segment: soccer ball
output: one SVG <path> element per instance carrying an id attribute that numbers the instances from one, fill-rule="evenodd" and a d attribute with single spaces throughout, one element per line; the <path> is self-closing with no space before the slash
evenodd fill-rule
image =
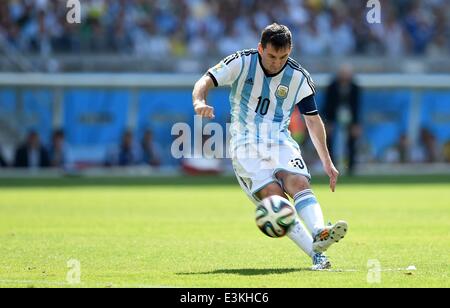
<path id="1" fill-rule="evenodd" d="M 280 196 L 271 196 L 263 200 L 261 205 L 258 206 L 256 210 L 256 223 L 260 230 L 269 237 L 276 238 L 285 236 L 290 230 L 295 223 L 296 213 L 295 209 L 288 200 Z"/>

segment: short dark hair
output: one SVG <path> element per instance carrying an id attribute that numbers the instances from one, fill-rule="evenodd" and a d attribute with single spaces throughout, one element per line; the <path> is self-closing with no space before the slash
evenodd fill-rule
<path id="1" fill-rule="evenodd" d="M 275 23 L 273 23 L 265 28 L 262 33 L 261 38 L 261 43 L 263 48 L 266 48 L 269 43 L 277 50 L 288 48 L 292 47 L 292 36 L 291 32 L 288 27 Z"/>
<path id="2" fill-rule="evenodd" d="M 53 134 L 53 138 L 64 138 L 65 135 L 63 130 L 61 129 L 56 129 L 58 130 L 54 130 Z"/>

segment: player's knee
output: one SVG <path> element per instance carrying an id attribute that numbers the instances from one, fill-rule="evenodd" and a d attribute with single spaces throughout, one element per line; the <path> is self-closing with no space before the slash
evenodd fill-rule
<path id="1" fill-rule="evenodd" d="M 261 200 L 271 196 L 276 195 L 284 197 L 286 197 L 283 190 L 280 185 L 276 183 L 272 183 L 265 187 L 260 191 L 257 193 L 257 197 Z"/>
<path id="2" fill-rule="evenodd" d="M 309 180 L 304 176 L 295 174 L 291 174 L 285 173 L 286 174 L 281 174 L 281 180 L 287 193 L 292 197 L 297 193 L 299 192 L 310 188 Z"/>

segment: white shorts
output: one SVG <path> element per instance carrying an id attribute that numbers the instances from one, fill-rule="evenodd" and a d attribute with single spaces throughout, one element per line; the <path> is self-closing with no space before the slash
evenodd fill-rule
<path id="1" fill-rule="evenodd" d="M 234 171 L 237 177 L 239 183 L 251 200 L 257 205 L 260 201 L 256 194 L 268 185 L 272 183 L 278 183 L 283 187 L 282 183 L 276 178 L 276 174 L 281 171 L 286 171 L 290 173 L 298 174 L 304 176 L 310 180 L 311 176 L 303 159 L 299 148 L 289 144 L 282 145 L 274 145 L 269 148 L 263 149 L 257 148 L 250 152 L 254 155 L 248 154 L 248 148 L 246 155 L 242 154 L 243 149 L 241 149 L 241 155 L 233 155 L 232 159 Z"/>

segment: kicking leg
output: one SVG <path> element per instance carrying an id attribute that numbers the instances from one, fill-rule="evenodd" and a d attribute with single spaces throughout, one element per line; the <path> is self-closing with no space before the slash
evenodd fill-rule
<path id="1" fill-rule="evenodd" d="M 308 179 L 304 176 L 283 171 L 277 173 L 277 178 L 283 183 L 284 189 L 288 195 L 290 195 L 294 200 L 297 211 L 299 215 L 306 225 L 312 234 L 316 234 L 321 229 L 325 227 L 323 215 L 321 208 L 310 187 Z"/>
<path id="2" fill-rule="evenodd" d="M 284 189 L 294 200 L 297 212 L 313 235 L 313 251 L 317 253 L 325 252 L 331 245 L 338 242 L 345 236 L 348 229 L 347 223 L 343 221 L 339 221 L 335 224 L 331 226 L 325 226 L 323 215 L 320 205 L 317 200 L 310 187 L 308 179 L 304 176 L 282 171 L 282 172 L 277 173 L 277 178 L 283 183 Z"/>
<path id="3" fill-rule="evenodd" d="M 299 219 L 300 218 L 296 217 L 295 223 L 291 231 L 287 235 L 291 240 L 309 256 L 312 257 L 314 256 L 313 247 L 313 240 L 310 234 Z M 271 183 L 256 194 L 256 195 L 260 201 L 266 198 L 271 196 L 276 195 L 286 198 L 287 197 L 284 191 L 281 186 L 277 183 Z"/>

